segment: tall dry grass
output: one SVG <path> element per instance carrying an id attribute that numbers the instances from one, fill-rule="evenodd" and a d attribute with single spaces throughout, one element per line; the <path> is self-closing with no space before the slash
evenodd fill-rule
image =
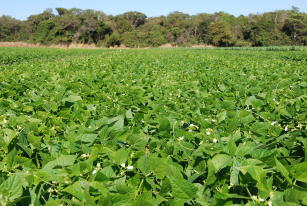
<path id="1" fill-rule="evenodd" d="M 48 45 L 36 44 L 25 42 L 0 42 L 0 47 L 26 47 L 43 48 L 60 48 L 64 49 L 69 48 L 84 48 L 88 49 L 99 48 L 92 44 L 80 44 L 76 43 L 66 44 L 56 44 Z"/>

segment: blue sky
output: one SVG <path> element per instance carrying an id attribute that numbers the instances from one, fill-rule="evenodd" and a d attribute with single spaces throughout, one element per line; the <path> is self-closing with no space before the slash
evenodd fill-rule
<path id="1" fill-rule="evenodd" d="M 148 16 L 153 16 L 166 15 L 173 11 L 180 11 L 191 14 L 195 14 L 204 12 L 207 13 L 213 13 L 219 11 L 224 11 L 236 15 L 244 14 L 245 15 L 252 13 L 260 13 L 268 11 L 272 11 L 282 9 L 290 9 L 292 5 L 299 7 L 302 11 L 307 12 L 307 0 L 149 0 L 73 0 L 0 0 L 0 15 L 9 15 L 19 19 L 25 19 L 30 15 L 39 13 L 48 8 L 54 8 L 59 7 L 72 8 L 74 7 L 84 9 L 91 9 L 100 10 L 108 14 L 116 15 L 128 11 L 139 11 L 144 13 Z"/>

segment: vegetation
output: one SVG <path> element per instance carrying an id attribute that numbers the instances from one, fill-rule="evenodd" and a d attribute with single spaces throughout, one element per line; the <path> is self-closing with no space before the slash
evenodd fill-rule
<path id="1" fill-rule="evenodd" d="M 160 205 L 164 206 L 171 205 L 307 205 L 306 76 L 306 51 L 303 47 L 269 48 L 228 50 L 222 49 L 187 49 L 97 50 L 9 48 L 0 48 L 0 205 Z M 136 27 L 142 22 L 131 19 L 131 26 Z M 62 10 L 59 14 L 64 17 L 67 11 Z M 116 38 L 110 34 L 109 42 Z M 233 40 L 227 37 L 227 44 Z M 225 28 L 223 24 L 216 28 Z"/>
<path id="2" fill-rule="evenodd" d="M 69 44 L 73 42 L 78 43 L 91 44 L 95 44 L 99 46 L 110 47 L 122 45 L 130 47 L 156 47 L 164 44 L 169 43 L 175 46 L 189 46 L 199 44 L 203 44 L 226 47 L 229 46 L 262 46 L 285 45 L 307 45 L 307 13 L 301 12 L 294 6 L 291 10 L 283 10 L 254 15 L 242 16 L 236 17 L 232 15 L 222 12 L 211 14 L 202 13 L 195 15 L 190 15 L 179 12 L 174 12 L 166 16 L 154 17 L 148 18 L 145 14 L 138 12 L 127 12 L 123 14 L 115 16 L 108 15 L 99 11 L 89 10 L 57 8 L 56 11 L 48 9 L 39 14 L 29 16 L 26 21 L 20 21 L 8 16 L 4 16 L 0 17 L 0 41 L 27 41 L 44 44 Z"/>

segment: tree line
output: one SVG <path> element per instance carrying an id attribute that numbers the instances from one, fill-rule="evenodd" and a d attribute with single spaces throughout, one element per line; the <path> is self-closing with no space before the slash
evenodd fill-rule
<path id="1" fill-rule="evenodd" d="M 129 47 L 157 47 L 164 44 L 169 43 L 175 46 L 189 46 L 201 44 L 211 45 L 224 47 L 233 46 L 261 46 L 284 45 L 307 45 L 307 13 L 301 12 L 298 8 L 294 7 L 290 10 L 282 10 L 257 14 L 251 14 L 247 16 L 242 15 L 237 17 L 224 12 L 219 12 L 212 14 L 202 13 L 195 15 L 191 15 L 180 12 L 173 12 L 166 16 L 152 17 L 148 17 L 144 14 L 140 12 L 128 12 L 115 16 L 106 14 L 100 11 L 90 10 L 83 10 L 75 8 L 69 9 L 62 8 L 48 9 L 39 14 L 30 16 L 24 21 L 18 20 L 9 16 L 4 16 L 0 17 L 0 41 L 25 41 L 43 44 L 68 44 L 72 43 L 95 44 L 98 46 L 111 47 L 122 45 Z"/>

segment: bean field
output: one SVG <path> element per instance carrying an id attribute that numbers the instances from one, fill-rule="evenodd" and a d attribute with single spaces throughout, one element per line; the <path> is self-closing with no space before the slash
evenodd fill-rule
<path id="1" fill-rule="evenodd" d="M 239 49 L 91 49 L 4 48 L 0 49 L 0 205 L 87 205 L 145 206 L 216 205 L 255 205 L 284 206 L 307 205 L 307 142 L 306 135 L 307 55 L 306 50 L 294 51 L 289 50 Z"/>

